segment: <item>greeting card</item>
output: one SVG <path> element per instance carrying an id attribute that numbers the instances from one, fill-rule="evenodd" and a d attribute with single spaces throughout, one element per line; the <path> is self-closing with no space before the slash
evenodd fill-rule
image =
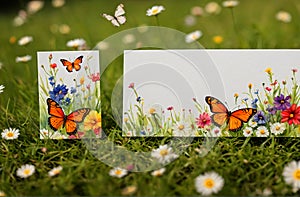
<path id="1" fill-rule="evenodd" d="M 203 136 L 222 137 L 226 136 L 255 137 L 284 136 L 299 136 L 300 112 L 300 94 L 298 70 L 300 63 L 299 59 L 300 51 L 296 50 L 133 50 L 125 51 L 124 60 L 123 114 L 123 135 L 128 136 Z"/>
<path id="2" fill-rule="evenodd" d="M 100 86 L 99 55 L 98 51 L 54 51 L 52 52 L 38 52 L 38 71 L 39 95 L 40 117 L 40 138 L 43 139 L 47 138 L 54 139 L 74 139 L 86 137 L 90 138 L 99 137 L 101 136 Z"/>

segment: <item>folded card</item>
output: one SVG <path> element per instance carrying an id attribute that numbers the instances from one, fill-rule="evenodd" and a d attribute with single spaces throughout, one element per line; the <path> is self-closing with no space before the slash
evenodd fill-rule
<path id="1" fill-rule="evenodd" d="M 124 52 L 123 123 L 123 136 L 210 136 L 214 137 L 225 136 L 265 137 L 270 136 L 299 136 L 300 112 L 300 99 L 299 76 L 297 72 L 300 67 L 300 50 L 130 50 Z"/>
<path id="2" fill-rule="evenodd" d="M 90 138 L 101 137 L 100 83 L 100 76 L 99 55 L 98 51 L 54 51 L 52 52 L 38 52 L 38 72 L 39 94 L 40 118 L 40 138 L 61 139 L 74 139 L 86 137 Z"/>

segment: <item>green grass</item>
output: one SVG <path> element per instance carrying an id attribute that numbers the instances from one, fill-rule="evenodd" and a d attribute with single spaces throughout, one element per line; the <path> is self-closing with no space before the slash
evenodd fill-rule
<path id="1" fill-rule="evenodd" d="M 155 17 L 146 17 L 145 10 L 155 4 L 162 4 L 167 8 L 159 17 L 161 26 L 173 28 L 186 33 L 199 29 L 203 32 L 203 36 L 199 41 L 206 48 L 300 48 L 299 22 L 300 4 L 297 0 L 286 1 L 282 0 L 275 1 L 269 0 L 244 0 L 234 10 L 238 32 L 234 31 L 230 10 L 224 8 L 220 15 L 212 16 L 198 17 L 196 26 L 190 27 L 184 26 L 184 17 L 190 12 L 190 8 L 196 5 L 203 6 L 209 1 L 205 0 L 189 1 L 139 1 L 133 0 L 123 1 L 126 11 L 127 23 L 119 28 L 114 27 L 101 17 L 100 13 L 113 13 L 115 8 L 121 1 L 106 2 L 93 0 L 83 1 L 68 1 L 66 5 L 59 9 L 52 8 L 48 0 L 44 9 L 32 16 L 24 26 L 14 27 L 10 24 L 17 11 L 13 12 L 0 13 L 0 23 L 2 30 L 0 36 L 1 46 L 0 60 L 5 65 L 0 71 L 0 83 L 6 86 L 4 93 L 0 94 L 0 131 L 9 127 L 21 129 L 19 139 L 11 141 L 0 139 L 0 189 L 10 196 L 35 196 L 42 195 L 61 196 L 65 195 L 100 196 L 121 196 L 121 188 L 131 185 L 137 186 L 136 196 L 193 196 L 197 195 L 194 185 L 194 179 L 200 174 L 210 171 L 217 171 L 225 180 L 225 185 L 219 195 L 244 195 L 251 196 L 256 195 L 256 189 L 271 188 L 274 195 L 294 195 L 290 187 L 285 184 L 282 175 L 284 165 L 293 160 L 299 160 L 300 156 L 299 150 L 300 144 L 299 140 L 294 138 L 271 138 L 265 139 L 225 138 L 219 139 L 214 147 L 205 157 L 201 157 L 194 149 L 203 144 L 203 138 L 195 138 L 192 143 L 177 160 L 166 166 L 166 173 L 161 177 L 152 177 L 149 172 L 134 172 L 121 179 L 110 177 L 108 173 L 111 167 L 103 163 L 91 154 L 82 140 L 39 140 L 39 117 L 36 52 L 46 50 L 71 50 L 65 46 L 68 40 L 81 37 L 87 41 L 88 45 L 92 48 L 100 41 L 117 32 L 144 24 L 151 25 L 156 25 Z M 112 62 L 101 77 L 101 88 L 103 129 L 115 143 L 133 151 L 149 151 L 171 139 L 164 138 L 122 138 L 120 129 L 114 121 L 110 105 L 111 94 L 116 82 L 122 74 L 122 56 Z M 36 174 L 24 180 L 16 176 L 16 170 L 22 165 L 28 163 L 36 166 Z M 25 47 L 8 43 L 11 36 L 18 38 L 27 35 L 34 36 L 34 41 Z M 288 11 L 293 15 L 292 23 L 286 24 L 276 21 L 275 15 L 280 9 Z M 71 28 L 71 33 L 66 35 L 50 32 L 50 25 L 67 23 Z M 46 172 L 58 165 L 63 165 L 63 172 L 56 177 L 48 177 Z M 27 54 L 32 55 L 33 59 L 27 63 L 15 63 L 15 57 Z M 218 46 L 211 41 L 214 35 L 220 35 L 224 37 L 224 42 Z M 47 153 L 40 152 L 42 147 L 47 147 Z"/>

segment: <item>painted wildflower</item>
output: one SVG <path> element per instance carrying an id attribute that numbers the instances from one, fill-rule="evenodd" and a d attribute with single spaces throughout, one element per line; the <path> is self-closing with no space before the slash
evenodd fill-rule
<path id="1" fill-rule="evenodd" d="M 41 129 L 40 132 L 40 139 L 47 139 L 52 138 L 50 137 L 54 134 L 53 133 L 51 130 L 50 132 L 46 129 Z"/>
<path id="2" fill-rule="evenodd" d="M 149 16 L 155 16 L 159 14 L 166 9 L 164 7 L 160 5 L 161 6 L 154 6 L 151 8 L 147 10 L 146 15 Z"/>
<path id="3" fill-rule="evenodd" d="M 18 42 L 19 45 L 22 46 L 26 45 L 33 41 L 33 37 L 31 36 L 25 36 L 21 38 L 20 38 Z"/>
<path id="4" fill-rule="evenodd" d="M 256 98 L 252 100 L 251 104 L 252 108 L 255 108 L 256 110 L 257 106 L 258 99 Z"/>
<path id="5" fill-rule="evenodd" d="M 168 163 L 177 158 L 178 156 L 178 155 L 174 153 L 172 148 L 167 145 L 160 145 L 158 149 L 156 149 L 151 152 L 151 156 L 157 159 L 158 159 L 159 162 L 163 164 Z"/>
<path id="6" fill-rule="evenodd" d="M 49 91 L 50 98 L 54 100 L 59 103 L 60 103 L 61 100 L 67 95 L 68 91 L 68 89 L 66 85 L 64 85 L 58 84 L 58 85 L 54 87 L 52 91 Z"/>
<path id="7" fill-rule="evenodd" d="M 266 124 L 266 117 L 263 111 L 259 111 L 254 115 L 253 119 L 256 123 L 257 122 L 258 125 L 262 125 Z"/>
<path id="8" fill-rule="evenodd" d="M 293 124 L 298 125 L 300 124 L 300 106 L 298 106 L 295 104 L 294 103 L 291 107 L 281 112 L 281 116 L 282 116 L 281 122 L 288 122 L 289 125 Z"/>
<path id="9" fill-rule="evenodd" d="M 95 132 L 100 131 L 102 126 L 101 121 L 101 114 L 94 110 L 90 112 L 86 117 L 84 121 L 84 130 L 93 130 Z"/>
<path id="10" fill-rule="evenodd" d="M 173 130 L 173 136 L 190 136 L 192 132 L 191 133 L 192 127 L 191 129 L 191 124 L 188 123 L 188 121 L 183 121 L 179 122 L 178 121 L 175 125 L 174 123 Z"/>
<path id="11" fill-rule="evenodd" d="M 267 128 L 264 126 L 259 126 L 256 131 L 256 136 L 259 137 L 268 137 L 269 136 L 269 132 Z"/>
<path id="12" fill-rule="evenodd" d="M 56 133 L 55 131 L 51 137 L 53 139 L 68 139 L 68 136 L 64 135 L 63 136 L 60 132 L 56 131 Z"/>
<path id="13" fill-rule="evenodd" d="M 20 134 L 19 131 L 19 129 L 11 128 L 7 129 L 4 129 L 2 133 L 1 134 L 3 139 L 10 140 L 17 139 Z"/>
<path id="14" fill-rule="evenodd" d="M 283 170 L 283 175 L 284 179 L 287 184 L 292 186 L 295 191 L 299 190 L 300 188 L 300 161 L 292 161 L 285 165 L 285 166 Z"/>
<path id="15" fill-rule="evenodd" d="M 211 123 L 211 119 L 208 113 L 205 112 L 201 114 L 200 113 L 199 118 L 196 118 L 196 123 L 199 129 L 200 128 L 204 128 L 205 126 L 209 126 Z"/>
<path id="16" fill-rule="evenodd" d="M 215 172 L 208 172 L 201 175 L 200 174 L 197 178 L 196 176 L 195 183 L 196 191 L 202 195 L 206 196 L 209 195 L 218 193 L 223 187 L 224 185 L 224 180 L 220 175 Z"/>
<path id="17" fill-rule="evenodd" d="M 283 23 L 287 23 L 291 22 L 292 18 L 291 14 L 285 11 L 280 11 L 275 15 L 277 16 L 275 16 L 277 20 L 283 22 Z"/>
<path id="18" fill-rule="evenodd" d="M 243 129 L 243 135 L 246 137 L 250 137 L 252 134 L 253 133 L 253 129 L 251 127 L 247 127 Z"/>
<path id="19" fill-rule="evenodd" d="M 211 137 L 218 137 L 222 135 L 221 130 L 219 127 L 214 127 L 210 132 Z"/>
<path id="20" fill-rule="evenodd" d="M 127 175 L 128 173 L 128 171 L 124 169 L 117 167 L 115 168 L 114 168 L 109 171 L 109 175 L 115 177 L 121 178 Z"/>
<path id="21" fill-rule="evenodd" d="M 0 85 L 0 94 L 4 92 L 3 89 L 4 91 L 5 86 L 4 85 Z"/>
<path id="22" fill-rule="evenodd" d="M 272 123 L 270 129 L 271 133 L 275 134 L 273 135 L 278 135 L 283 133 L 285 131 L 286 127 L 284 123 L 281 123 L 277 122 L 273 124 Z"/>
<path id="23" fill-rule="evenodd" d="M 202 36 L 202 32 L 200 30 L 196 30 L 196 31 L 190 33 L 186 35 L 185 39 L 186 43 L 191 43 L 195 41 L 201 37 Z"/>
<path id="24" fill-rule="evenodd" d="M 276 114 L 277 110 L 275 107 L 272 107 L 268 106 L 267 109 L 268 112 L 273 115 Z"/>
<path id="25" fill-rule="evenodd" d="M 165 168 L 160 168 L 162 169 L 155 170 L 152 172 L 151 173 L 152 176 L 158 177 L 163 175 L 166 170 Z"/>
<path id="26" fill-rule="evenodd" d="M 89 78 L 93 81 L 91 82 L 96 82 L 100 80 L 100 73 L 98 72 L 99 73 L 94 73 L 89 76 Z"/>
<path id="27" fill-rule="evenodd" d="M 30 164 L 24 164 L 26 165 L 22 165 L 19 169 L 18 168 L 16 173 L 18 177 L 23 178 L 27 178 L 32 175 L 35 171 L 35 166 Z"/>
<path id="28" fill-rule="evenodd" d="M 15 63 L 23 62 L 27 62 L 31 60 L 32 58 L 33 57 L 29 55 L 25 55 L 27 56 L 16 57 L 15 61 L 17 62 Z"/>
<path id="29" fill-rule="evenodd" d="M 61 170 L 62 172 L 63 167 L 61 166 L 57 166 L 59 167 L 56 167 L 52 169 L 48 172 L 48 176 L 53 177 L 51 176 L 55 176 L 59 174 L 60 174 Z"/>
<path id="30" fill-rule="evenodd" d="M 282 94 L 274 98 L 274 105 L 277 110 L 284 110 L 290 107 L 290 98 L 292 97 L 288 96 L 284 97 L 284 95 Z"/>

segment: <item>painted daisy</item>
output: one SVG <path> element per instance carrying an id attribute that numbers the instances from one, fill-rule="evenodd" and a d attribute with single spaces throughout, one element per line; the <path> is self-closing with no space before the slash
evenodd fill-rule
<path id="1" fill-rule="evenodd" d="M 2 133 L 1 134 L 3 139 L 10 140 L 17 139 L 20 133 L 19 134 L 19 129 L 11 128 L 7 129 L 4 129 Z"/>
<path id="2" fill-rule="evenodd" d="M 114 168 L 109 171 L 109 175 L 115 177 L 121 178 L 128 174 L 128 171 L 126 169 L 122 169 L 122 168 L 117 167 L 115 168 Z"/>
<path id="3" fill-rule="evenodd" d="M 23 62 L 27 62 L 31 60 L 32 58 L 33 57 L 29 55 L 25 55 L 27 56 L 16 57 L 15 61 L 17 62 L 15 63 Z"/>
<path id="4" fill-rule="evenodd" d="M 53 176 L 60 174 L 61 170 L 62 172 L 63 167 L 61 166 L 57 166 L 59 167 L 56 167 L 52 169 L 48 172 L 48 176 L 52 177 Z"/>
<path id="5" fill-rule="evenodd" d="M 256 136 L 259 137 L 265 137 L 269 136 L 269 132 L 267 128 L 264 126 L 259 126 L 256 131 Z"/>
<path id="6" fill-rule="evenodd" d="M 160 5 L 161 6 L 154 6 L 151 8 L 147 10 L 146 15 L 149 16 L 155 16 L 159 14 L 164 10 L 166 9 L 164 7 Z"/>
<path id="7" fill-rule="evenodd" d="M 50 137 L 54 134 L 53 133 L 51 130 L 50 132 L 46 129 L 41 129 L 40 132 L 40 139 L 45 139 L 52 138 Z"/>
<path id="8" fill-rule="evenodd" d="M 257 122 L 252 119 L 248 122 L 248 124 L 249 126 L 253 128 L 254 128 L 258 125 Z"/>
<path id="9" fill-rule="evenodd" d="M 236 7 L 239 3 L 239 1 L 233 0 L 227 0 L 229 1 L 225 1 L 222 3 L 223 7 L 231 8 Z"/>
<path id="10" fill-rule="evenodd" d="M 160 168 L 162 169 L 155 170 L 151 172 L 151 175 L 154 176 L 158 177 L 163 175 L 166 170 L 165 168 Z"/>
<path id="11" fill-rule="evenodd" d="M 31 36 L 25 36 L 21 38 L 18 40 L 18 45 L 23 46 L 28 44 L 33 41 L 33 37 Z"/>
<path id="12" fill-rule="evenodd" d="M 246 137 L 250 137 L 252 135 L 253 131 L 254 130 L 250 127 L 245 127 L 247 128 L 243 129 L 243 135 Z"/>
<path id="13" fill-rule="evenodd" d="M 192 135 L 192 129 L 191 124 L 186 121 L 180 121 L 182 122 L 177 122 L 173 127 L 173 136 L 188 136 Z"/>
<path id="14" fill-rule="evenodd" d="M 287 23 L 291 22 L 292 18 L 291 14 L 285 11 L 280 11 L 275 15 L 277 16 L 275 16 L 277 20 L 282 22 Z"/>
<path id="15" fill-rule="evenodd" d="M 292 186 L 294 191 L 296 191 L 300 189 L 300 161 L 291 161 L 290 163 L 286 164 L 283 170 L 283 176 L 286 183 Z"/>
<path id="16" fill-rule="evenodd" d="M 185 40 L 187 43 L 191 43 L 195 41 L 201 37 L 202 36 L 202 32 L 198 30 L 195 31 L 190 33 L 186 35 Z"/>
<path id="17" fill-rule="evenodd" d="M 3 91 L 5 87 L 4 85 L 0 85 L 0 94 L 4 92 Z"/>
<path id="18" fill-rule="evenodd" d="M 16 173 L 18 174 L 16 175 L 22 178 L 27 178 L 32 175 L 35 171 L 35 166 L 30 164 L 26 164 L 24 165 L 23 165 L 18 169 Z"/>
<path id="19" fill-rule="evenodd" d="M 168 163 L 177 158 L 178 156 L 177 154 L 173 153 L 173 149 L 166 144 L 167 145 L 160 145 L 158 149 L 156 149 L 151 152 L 151 156 L 157 159 L 158 159 L 159 162 L 163 164 Z"/>
<path id="20" fill-rule="evenodd" d="M 51 139 L 68 139 L 68 136 L 63 135 L 59 132 L 57 131 L 52 134 L 54 135 L 51 135 Z"/>
<path id="21" fill-rule="evenodd" d="M 280 123 L 279 122 L 272 124 L 270 128 L 271 132 L 272 133 L 276 135 L 277 135 L 281 134 L 285 131 L 286 127 L 284 123 Z"/>
<path id="22" fill-rule="evenodd" d="M 195 182 L 196 191 L 202 195 L 210 195 L 213 193 L 217 193 L 222 189 L 224 184 L 224 180 L 220 175 L 215 172 L 206 172 L 208 173 L 204 173 L 204 175 L 198 175 L 200 176 L 196 177 Z"/>

